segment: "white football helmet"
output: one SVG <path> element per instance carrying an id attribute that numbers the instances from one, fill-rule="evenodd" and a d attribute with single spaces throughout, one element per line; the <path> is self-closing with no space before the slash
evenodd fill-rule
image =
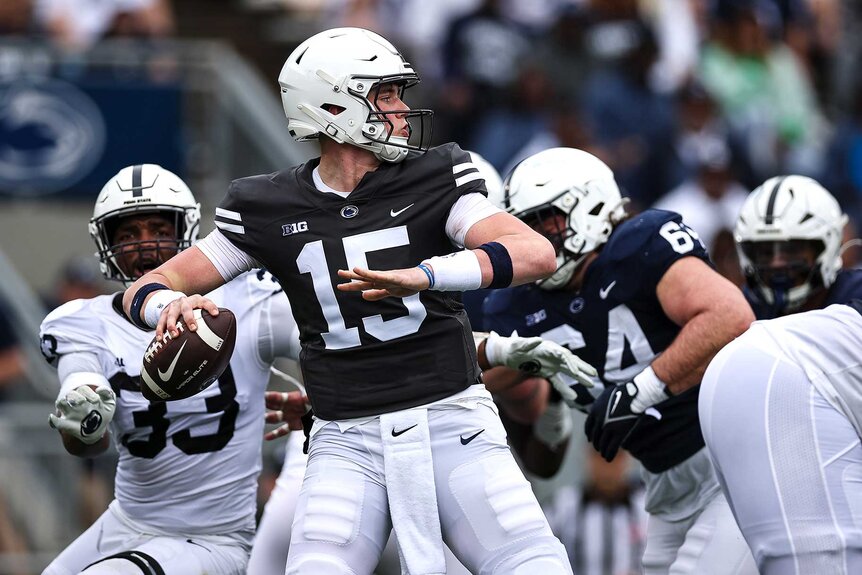
<path id="1" fill-rule="evenodd" d="M 336 28 L 316 34 L 299 45 L 286 60 L 279 77 L 283 105 L 291 135 L 297 142 L 315 139 L 322 133 L 339 143 L 347 143 L 372 151 L 380 161 L 399 162 L 405 158 L 409 150 L 426 151 L 430 143 L 433 111 L 429 110 L 401 110 L 382 112 L 368 96 L 374 86 L 385 83 L 397 83 L 403 90 L 418 83 L 419 76 L 391 43 L 376 33 L 360 28 Z M 407 116 L 411 137 L 392 136 L 389 115 L 403 115 Z M 334 115 L 324 108 L 331 104 L 344 110 Z M 415 144 L 409 142 L 415 136 Z"/>
<path id="2" fill-rule="evenodd" d="M 478 153 L 472 151 L 468 151 L 469 156 L 484 179 L 485 186 L 488 193 L 488 199 L 491 203 L 500 208 L 505 210 L 504 203 L 505 198 L 504 194 L 502 178 L 494 167 Z"/>
<path id="3" fill-rule="evenodd" d="M 186 184 L 175 174 L 157 165 L 145 164 L 125 167 L 106 183 L 97 198 L 92 218 L 89 223 L 89 232 L 98 249 L 97 255 L 103 275 L 110 280 L 117 280 L 129 284 L 138 278 L 129 276 L 117 263 L 118 251 L 127 251 L 146 243 L 152 246 L 152 242 L 131 242 L 113 245 L 112 237 L 121 217 L 154 213 L 163 214 L 173 218 L 177 237 L 169 242 L 178 252 L 189 247 L 197 240 L 200 220 L 200 207 Z"/>
<path id="4" fill-rule="evenodd" d="M 552 148 L 530 156 L 515 167 L 504 184 L 506 209 L 520 219 L 531 225 L 555 214 L 565 215 L 565 229 L 549 238 L 557 249 L 557 272 L 538 284 L 545 289 L 558 289 L 567 285 L 585 256 L 605 243 L 616 225 L 626 217 L 625 205 L 629 199 L 622 198 L 611 169 L 603 162 L 589 153 L 574 148 Z"/>
<path id="5" fill-rule="evenodd" d="M 790 175 L 770 178 L 750 194 L 743 205 L 734 232 L 734 236 L 742 270 L 753 293 L 779 315 L 798 309 L 818 288 L 829 288 L 843 264 L 840 255 L 844 227 L 848 221 L 836 199 L 815 180 L 804 176 Z M 801 253 L 811 249 L 816 256 L 812 265 Z"/>

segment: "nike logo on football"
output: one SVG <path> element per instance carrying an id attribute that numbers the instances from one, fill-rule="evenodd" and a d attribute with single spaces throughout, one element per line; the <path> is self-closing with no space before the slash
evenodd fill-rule
<path id="1" fill-rule="evenodd" d="M 414 205 L 415 205 L 415 203 L 411 203 L 411 204 L 397 211 L 391 209 L 390 211 L 390 215 L 391 217 L 395 217 L 399 215 Z"/>
<path id="2" fill-rule="evenodd" d="M 599 289 L 599 296 L 602 300 L 606 299 L 608 295 L 613 288 L 617 282 L 614 279 L 609 285 L 604 288 Z"/>
<path id="3" fill-rule="evenodd" d="M 485 429 L 483 429 L 470 436 L 466 438 L 462 435 L 460 436 L 460 440 L 462 444 L 462 445 L 466 445 L 469 443 L 479 435 L 485 431 Z"/>
<path id="4" fill-rule="evenodd" d="M 179 358 L 185 346 L 189 342 L 186 339 L 169 366 L 167 371 L 163 373 L 159 368 L 157 371 L 159 376 L 162 381 L 166 382 L 170 380 L 173 374 L 175 368 L 177 364 Z"/>
<path id="5" fill-rule="evenodd" d="M 393 426 L 392 432 L 391 432 L 393 437 L 396 437 L 412 429 L 418 425 L 419 424 L 415 424 L 399 431 L 397 431 Z"/>

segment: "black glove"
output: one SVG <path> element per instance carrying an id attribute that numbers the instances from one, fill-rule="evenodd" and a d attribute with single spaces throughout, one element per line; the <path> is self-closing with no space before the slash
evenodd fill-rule
<path id="1" fill-rule="evenodd" d="M 631 404 L 638 392 L 638 387 L 632 382 L 604 388 L 604 392 L 596 399 L 591 408 L 585 424 L 585 431 L 588 439 L 605 460 L 612 461 L 620 447 L 627 439 L 636 425 L 641 414 L 635 413 L 631 410 Z"/>

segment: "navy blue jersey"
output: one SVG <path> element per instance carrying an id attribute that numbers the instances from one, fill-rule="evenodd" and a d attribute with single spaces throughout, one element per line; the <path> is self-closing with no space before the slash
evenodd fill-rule
<path id="1" fill-rule="evenodd" d="M 611 385 L 628 381 L 649 365 L 675 338 L 681 329 L 663 311 L 656 293 L 656 286 L 670 266 L 681 258 L 693 256 L 709 262 L 707 252 L 695 233 L 683 223 L 680 215 L 662 210 L 647 210 L 618 226 L 596 259 L 589 265 L 580 292 L 542 290 L 533 284 L 493 292 L 485 301 L 485 327 L 507 336 L 516 329 L 521 336 L 541 336 L 565 346 L 596 368 L 602 381 Z M 652 472 L 662 471 L 686 459 L 704 446 L 697 415 L 698 385 L 691 389 L 661 403 L 644 415 L 625 447 Z"/>
<path id="2" fill-rule="evenodd" d="M 847 270 L 840 270 L 828 291 L 822 308 L 835 304 L 846 304 L 852 300 L 858 298 L 862 299 L 862 269 L 851 269 Z M 746 287 L 744 293 L 758 320 L 771 319 L 776 316 L 770 306 L 766 305 Z"/>

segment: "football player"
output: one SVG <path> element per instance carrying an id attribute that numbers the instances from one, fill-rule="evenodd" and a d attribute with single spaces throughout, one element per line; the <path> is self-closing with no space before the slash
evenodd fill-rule
<path id="1" fill-rule="evenodd" d="M 179 316 L 194 330 L 193 310 L 199 307 L 217 315 L 217 304 L 201 295 L 253 267 L 264 266 L 279 279 L 293 305 L 302 343 L 301 368 L 316 418 L 311 433 L 309 457 L 292 531 L 287 573 L 371 573 L 393 528 L 407 571 L 437 573 L 444 569 L 442 540 L 473 573 L 500 573 L 541 569 L 546 573 L 571 573 L 562 546 L 552 534 L 529 485 L 511 455 L 493 401 L 482 383 L 470 326 L 458 293 L 481 287 L 505 287 L 541 279 L 555 270 L 553 247 L 545 238 L 487 201 L 482 178 L 467 155 L 455 143 L 429 148 L 431 110 L 411 110 L 403 101 L 405 90 L 418 82 L 418 75 L 389 41 L 364 29 L 343 28 L 320 32 L 304 42 L 287 58 L 279 79 L 289 131 L 296 140 L 318 140 L 322 156 L 294 168 L 234 181 L 215 216 L 217 229 L 198 244 L 139 279 L 124 295 L 124 310 L 136 324 L 174 333 Z"/>
<path id="2" fill-rule="evenodd" d="M 587 412 L 586 433 L 595 448 L 610 462 L 622 445 L 643 464 L 646 487 L 646 508 L 650 515 L 643 565 L 645 574 L 727 574 L 756 573 L 753 561 L 720 489 L 704 446 L 697 415 L 698 385 L 706 365 L 719 348 L 745 330 L 754 316 L 740 291 L 711 268 L 704 246 L 678 214 L 653 209 L 629 217 L 612 172 L 600 159 L 575 148 L 554 148 L 535 154 L 518 165 L 507 179 L 506 208 L 549 238 L 557 249 L 557 271 L 546 280 L 492 293 L 485 302 L 485 318 L 496 332 L 543 336 L 568 347 L 597 369 L 605 388 L 597 398 L 576 384 L 577 402 Z"/>
<path id="3" fill-rule="evenodd" d="M 859 365 L 859 314 L 844 305 L 862 297 L 862 270 L 841 270 L 842 236 L 848 219 L 833 196 L 813 179 L 794 175 L 771 178 L 751 193 L 742 208 L 735 231 L 742 269 L 747 279 L 746 294 L 759 320 L 829 307 L 825 311 L 760 323 L 715 358 L 705 377 L 699 405 L 704 435 L 724 490 L 762 573 L 862 573 L 862 517 L 856 512 L 862 493 L 849 477 L 862 477 L 862 449 L 860 445 L 860 419 L 862 411 Z"/>
<path id="4" fill-rule="evenodd" d="M 61 385 L 55 412 L 48 416 L 71 454 L 88 457 L 104 452 L 112 440 L 120 454 L 115 481 L 115 497 L 108 510 L 45 569 L 45 575 L 87 574 L 244 574 L 255 526 L 254 521 L 265 407 L 264 393 L 275 356 L 298 357 L 298 335 L 287 300 L 277 282 L 267 273 L 250 271 L 208 295 L 236 313 L 238 337 L 229 366 L 215 384 L 192 398 L 169 402 L 148 402 L 140 392 L 141 358 L 155 332 L 133 326 L 122 313 L 120 293 L 69 302 L 50 313 L 41 324 L 42 350 L 48 360 L 58 368 Z M 176 175 L 154 164 L 125 167 L 106 183 L 98 197 L 89 227 L 105 277 L 127 284 L 192 246 L 198 236 L 199 206 L 186 184 Z"/>

